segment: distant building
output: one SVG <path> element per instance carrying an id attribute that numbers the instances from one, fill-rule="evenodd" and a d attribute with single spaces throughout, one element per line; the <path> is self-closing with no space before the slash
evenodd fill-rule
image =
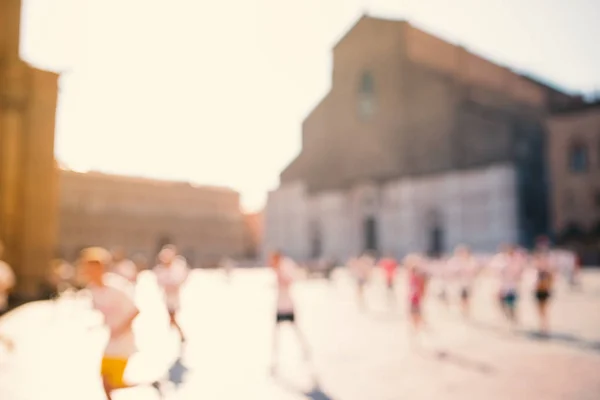
<path id="1" fill-rule="evenodd" d="M 46 276 L 56 243 L 57 215 L 57 171 L 54 159 L 55 114 L 58 88 L 58 75 L 31 67 L 19 58 L 21 1 L 0 1 L 0 240 L 4 242 L 5 250 L 4 258 L 14 269 L 17 276 L 17 294 L 29 296 L 35 295 Z"/>
<path id="2" fill-rule="evenodd" d="M 60 227 L 58 256 L 74 261 L 82 247 L 97 245 L 109 248 L 123 246 L 130 256 L 142 254 L 153 264 L 155 256 L 163 245 L 171 243 L 176 245 L 192 266 L 213 266 L 224 256 L 239 258 L 245 254 L 245 225 L 239 202 L 239 193 L 227 188 L 196 186 L 182 182 L 174 182 L 106 174 L 95 172 L 82 173 L 66 170 L 60 170 Z"/>
<path id="3" fill-rule="evenodd" d="M 333 48 L 333 69 L 331 90 L 303 121 L 302 151 L 280 175 L 280 187 L 269 194 L 265 214 L 265 248 L 279 248 L 296 259 L 327 257 L 343 260 L 368 249 L 399 258 L 411 250 L 437 254 L 449 251 L 462 242 L 479 251 L 493 251 L 502 243 L 516 243 L 531 247 L 536 236 L 550 232 L 549 188 L 545 157 L 546 135 L 545 118 L 550 111 L 580 100 L 529 77 L 523 76 L 425 32 L 404 21 L 395 21 L 363 16 Z"/>
<path id="4" fill-rule="evenodd" d="M 552 180 L 552 193 L 553 227 L 559 243 L 574 245 L 586 244 L 587 252 L 595 253 L 595 262 L 600 262 L 600 101 L 587 104 L 582 104 L 554 113 L 548 122 L 549 134 L 548 156 Z"/>
<path id="5" fill-rule="evenodd" d="M 245 222 L 246 228 L 246 256 L 249 258 L 254 259 L 260 256 L 260 250 L 262 245 L 263 233 L 263 216 L 262 212 L 258 212 L 254 213 L 249 213 L 244 215 Z"/>

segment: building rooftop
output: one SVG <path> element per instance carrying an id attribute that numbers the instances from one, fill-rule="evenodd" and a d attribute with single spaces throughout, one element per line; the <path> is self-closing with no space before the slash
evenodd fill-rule
<path id="1" fill-rule="evenodd" d="M 228 187 L 201 184 L 193 182 L 161 179 L 138 176 L 111 174 L 99 171 L 92 170 L 84 172 L 82 172 L 70 169 L 63 164 L 59 163 L 61 169 L 63 173 L 86 176 L 93 178 L 142 184 L 147 184 L 167 186 L 188 186 L 192 188 L 233 193 L 237 193 L 237 191 Z"/>
<path id="2" fill-rule="evenodd" d="M 553 115 L 563 115 L 570 114 L 587 111 L 595 109 L 600 111 L 600 99 L 592 101 L 582 101 L 581 103 L 573 104 L 553 112 Z"/>

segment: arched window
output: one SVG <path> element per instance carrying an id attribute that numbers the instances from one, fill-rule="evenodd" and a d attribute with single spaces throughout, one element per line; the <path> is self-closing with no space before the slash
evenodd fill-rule
<path id="1" fill-rule="evenodd" d="M 365 120 L 369 119 L 375 112 L 375 82 L 373 76 L 370 72 L 366 71 L 361 76 L 358 90 L 359 94 L 358 99 L 359 114 L 362 119 Z"/>
<path id="2" fill-rule="evenodd" d="M 363 95 L 373 95 L 375 90 L 375 84 L 374 79 L 372 75 L 369 71 L 367 71 L 362 74 L 360 84 L 360 93 Z"/>
<path id="3" fill-rule="evenodd" d="M 588 148 L 582 143 L 575 143 L 570 146 L 569 152 L 569 159 L 568 157 L 569 167 L 570 171 L 575 172 L 587 172 L 589 165 L 589 161 Z"/>

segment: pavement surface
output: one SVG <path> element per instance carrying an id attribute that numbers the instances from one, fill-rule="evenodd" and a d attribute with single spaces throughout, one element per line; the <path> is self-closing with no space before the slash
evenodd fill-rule
<path id="1" fill-rule="evenodd" d="M 305 360 L 292 329 L 282 326 L 276 375 L 271 374 L 271 365 L 275 291 L 273 275 L 266 269 L 236 270 L 229 281 L 218 271 L 194 271 L 184 291 L 181 320 L 188 337 L 188 345 L 181 350 L 174 332 L 169 328 L 153 276 L 147 272 L 140 277 L 137 294 L 141 314 L 135 328 L 140 351 L 131 362 L 126 375 L 131 382 L 149 382 L 158 378 L 171 381 L 163 386 L 164 399 L 388 400 L 411 399 L 553 399 L 600 400 L 600 271 L 585 271 L 581 289 L 572 292 L 563 281 L 559 281 L 551 305 L 552 334 L 545 339 L 536 335 L 537 320 L 531 294 L 532 276 L 523 283 L 519 326 L 513 329 L 504 321 L 495 301 L 496 281 L 491 277 L 482 276 L 474 293 L 471 320 L 462 318 L 457 306 L 458 291 L 451 287 L 451 303 L 447 308 L 436 296 L 440 283 L 433 280 L 425 307 L 427 329 L 416 342 L 411 341 L 407 322 L 405 281 L 402 273 L 398 279 L 395 307 L 386 295 L 383 277 L 377 272 L 367 288 L 366 297 L 368 308 L 361 311 L 357 304 L 354 285 L 344 270 L 335 271 L 332 283 L 322 280 L 300 280 L 294 289 L 299 324 L 311 347 L 311 359 Z M 97 373 L 106 333 L 98 326 L 98 316 L 89 312 L 86 298 L 66 296 L 58 301 L 30 303 L 0 319 L 0 334 L 13 338 L 16 347 L 9 353 L 0 346 L 0 400 L 76 399 L 97 400 L 104 399 Z M 159 399 L 156 391 L 143 383 L 138 387 L 115 392 L 114 400 Z"/>

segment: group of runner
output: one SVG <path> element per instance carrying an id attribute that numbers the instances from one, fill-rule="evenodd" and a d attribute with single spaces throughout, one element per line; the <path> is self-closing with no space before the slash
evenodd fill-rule
<path id="1" fill-rule="evenodd" d="M 482 271 L 496 277 L 498 284 L 497 290 L 498 302 L 503 313 L 511 323 L 517 324 L 517 312 L 523 274 L 528 270 L 535 272 L 535 280 L 533 294 L 537 304 L 540 332 L 546 334 L 549 328 L 547 308 L 552 294 L 555 277 L 558 272 L 566 272 L 570 283 L 576 286 L 578 265 L 576 256 L 569 251 L 551 249 L 546 241 L 541 240 L 532 252 L 513 246 L 505 246 L 496 254 L 492 256 L 474 255 L 467 246 L 458 246 L 451 255 L 441 258 L 431 258 L 418 254 L 410 254 L 398 263 L 393 257 L 384 257 L 377 261 L 373 254 L 368 252 L 358 258 L 352 259 L 347 264 L 356 281 L 358 305 L 363 310 L 365 306 L 364 289 L 375 267 L 380 267 L 383 272 L 390 302 L 396 302 L 395 283 L 398 269 L 403 266 L 406 271 L 407 297 L 411 324 L 415 332 L 422 326 L 422 304 L 427 292 L 428 282 L 433 278 L 439 282 L 439 299 L 448 305 L 450 287 L 455 287 L 461 311 L 466 319 L 470 316 L 472 294 L 478 277 Z"/>
<path id="2" fill-rule="evenodd" d="M 130 359 L 137 351 L 133 330 L 133 324 L 139 312 L 135 299 L 135 291 L 139 269 L 134 262 L 126 258 L 125 253 L 122 249 L 115 249 L 112 253 L 102 247 L 89 247 L 81 251 L 75 267 L 63 261 L 54 261 L 49 270 L 49 277 L 44 286 L 44 297 L 58 299 L 67 292 L 82 291 L 90 295 L 92 308 L 103 315 L 101 328 L 108 329 L 108 340 L 104 350 L 99 372 L 101 377 L 106 397 L 110 400 L 114 390 L 130 387 L 136 385 L 128 383 L 124 377 Z M 177 254 L 175 246 L 167 245 L 159 252 L 156 265 L 153 270 L 157 283 L 163 294 L 164 304 L 169 316 L 170 325 L 178 332 L 183 347 L 186 339 L 177 317 L 180 307 L 180 294 L 182 286 L 186 282 L 189 272 L 186 260 Z M 14 275 L 8 264 L 0 262 L 0 307 L 6 308 L 8 293 L 15 283 Z M 9 349 L 13 347 L 12 339 L 0 338 Z M 159 382 L 148 382 L 161 393 L 161 388 Z"/>

